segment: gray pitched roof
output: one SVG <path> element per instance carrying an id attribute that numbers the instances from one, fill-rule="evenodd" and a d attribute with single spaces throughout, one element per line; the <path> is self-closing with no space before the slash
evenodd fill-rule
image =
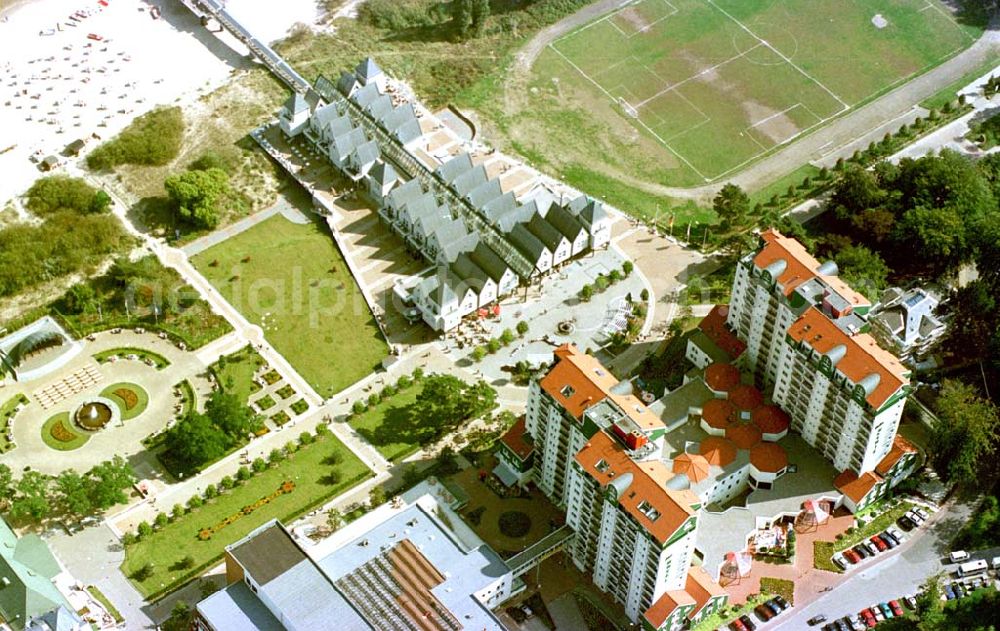
<path id="1" fill-rule="evenodd" d="M 391 183 L 399 179 L 398 175 L 392 165 L 381 160 L 378 160 L 369 173 L 369 177 L 378 184 L 383 186 Z"/>
<path id="2" fill-rule="evenodd" d="M 364 81 L 368 81 L 375 78 L 382 73 L 381 69 L 371 57 L 366 57 L 355 69 L 355 74 Z"/>
<path id="3" fill-rule="evenodd" d="M 481 209 L 494 199 L 499 197 L 503 194 L 498 180 L 493 179 L 481 184 L 466 194 L 465 197 L 474 208 Z"/>
<path id="4" fill-rule="evenodd" d="M 397 130 L 405 124 L 411 121 L 415 121 L 417 117 L 415 109 L 411 103 L 405 103 L 388 111 L 380 120 L 382 124 L 388 131 L 393 132 Z"/>
<path id="5" fill-rule="evenodd" d="M 468 235 L 468 231 L 461 220 L 455 219 L 436 227 L 433 234 L 440 247 L 444 248 L 449 244 L 457 241 Z"/>
<path id="6" fill-rule="evenodd" d="M 524 224 L 530 232 L 543 242 L 550 251 L 555 252 L 559 245 L 565 238 L 560 232 L 539 214 L 535 213 L 528 222 Z"/>
<path id="7" fill-rule="evenodd" d="M 381 121 L 393 111 L 392 100 L 388 95 L 382 94 L 379 96 L 365 107 L 364 110 L 377 120 Z"/>
<path id="8" fill-rule="evenodd" d="M 366 143 L 367 138 L 363 130 L 359 128 L 353 128 L 348 132 L 335 137 L 333 141 L 333 145 L 337 151 L 338 155 L 342 157 L 349 155 L 358 147 Z"/>
<path id="9" fill-rule="evenodd" d="M 412 179 L 405 182 L 391 192 L 388 196 L 388 203 L 398 208 L 404 205 L 408 202 L 421 196 L 425 193 L 418 179 Z"/>
<path id="10" fill-rule="evenodd" d="M 481 211 L 491 224 L 495 225 L 498 219 L 516 208 L 517 204 L 514 196 L 512 192 L 508 192 L 491 200 L 482 206 Z"/>
<path id="11" fill-rule="evenodd" d="M 377 85 L 372 83 L 366 85 L 354 93 L 351 98 L 358 106 L 365 108 L 374 101 L 381 95 Z"/>
<path id="12" fill-rule="evenodd" d="M 285 102 L 284 107 L 285 110 L 293 114 L 297 114 L 309 110 L 309 105 L 304 95 L 296 92 Z"/>
<path id="13" fill-rule="evenodd" d="M 592 225 L 608 217 L 602 202 L 582 196 L 570 202 L 569 210 L 572 212 L 575 206 L 580 207 L 576 215 L 588 224 Z M 582 204 L 579 200 L 583 200 Z"/>
<path id="14" fill-rule="evenodd" d="M 421 219 L 439 216 L 451 219 L 449 214 L 438 206 L 435 196 L 430 193 L 425 193 L 419 197 L 406 202 L 402 209 L 402 213 L 408 218 L 410 222 L 415 223 Z"/>
<path id="15" fill-rule="evenodd" d="M 579 220 L 563 206 L 552 204 L 545 216 L 546 220 L 568 239 L 572 242 L 578 238 L 581 232 L 586 232 L 585 228 Z"/>
<path id="16" fill-rule="evenodd" d="M 435 207 L 433 212 L 420 214 L 413 223 L 412 233 L 425 238 L 431 236 L 440 226 L 455 220 L 440 207 Z"/>
<path id="17" fill-rule="evenodd" d="M 533 264 L 537 262 L 542 255 L 547 249 L 545 245 L 526 228 L 524 224 L 519 223 L 514 226 L 508 234 L 508 238 L 515 248 L 530 260 Z"/>
<path id="18" fill-rule="evenodd" d="M 479 240 L 478 234 L 465 232 L 467 233 L 457 239 L 442 244 L 441 249 L 441 255 L 445 260 L 450 262 L 455 260 L 461 254 L 466 253 L 474 249 Z"/>
<path id="19" fill-rule="evenodd" d="M 393 131 L 392 133 L 400 143 L 405 145 L 422 136 L 423 133 L 417 120 L 412 120 L 405 123 Z"/>
<path id="20" fill-rule="evenodd" d="M 498 255 L 486 244 L 480 240 L 475 247 L 469 254 L 469 258 L 487 273 L 495 281 L 499 283 L 503 276 L 509 268 L 502 258 Z"/>
<path id="21" fill-rule="evenodd" d="M 333 121 L 342 117 L 342 115 L 336 104 L 328 104 L 317 109 L 313 114 L 311 119 L 315 127 L 321 128 Z"/>
<path id="22" fill-rule="evenodd" d="M 337 89 L 345 96 L 349 95 L 358 82 L 356 77 L 351 73 L 343 71 L 337 83 Z"/>
<path id="23" fill-rule="evenodd" d="M 462 174 L 453 180 L 451 184 L 452 188 L 459 196 L 463 196 L 488 180 L 485 169 L 482 165 L 477 165 L 472 169 Z"/>
<path id="24" fill-rule="evenodd" d="M 377 142 L 373 140 L 356 147 L 354 154 L 354 161 L 358 167 L 375 162 L 380 156 L 379 146 Z"/>
<path id="25" fill-rule="evenodd" d="M 452 271 L 467 284 L 473 288 L 477 293 L 481 292 L 488 281 L 492 280 L 487 273 L 474 262 L 471 259 L 467 254 L 461 252 L 450 265 Z"/>
<path id="26" fill-rule="evenodd" d="M 436 170 L 436 174 L 447 183 L 451 183 L 460 175 L 472 169 L 473 165 L 471 157 L 466 151 L 441 164 Z"/>

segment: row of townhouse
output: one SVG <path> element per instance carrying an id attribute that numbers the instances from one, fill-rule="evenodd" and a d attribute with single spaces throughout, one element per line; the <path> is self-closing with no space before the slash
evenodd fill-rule
<path id="1" fill-rule="evenodd" d="M 336 168 L 355 181 L 361 183 L 378 208 L 380 217 L 414 250 L 422 254 L 436 269 L 414 286 L 409 296 L 431 328 L 443 331 L 453 328 L 468 314 L 487 307 L 514 290 L 522 282 L 529 282 L 588 250 L 603 247 L 610 241 L 611 221 L 601 202 L 583 196 L 570 200 L 558 200 L 544 193 L 522 204 L 466 152 L 453 157 L 432 172 L 426 169 L 407 147 L 424 134 L 414 106 L 388 93 L 385 75 L 371 59 L 366 59 L 351 73 L 344 72 L 335 86 L 324 79 L 317 82 L 319 92 L 292 96 L 278 117 L 282 130 L 289 136 L 304 134 Z"/>

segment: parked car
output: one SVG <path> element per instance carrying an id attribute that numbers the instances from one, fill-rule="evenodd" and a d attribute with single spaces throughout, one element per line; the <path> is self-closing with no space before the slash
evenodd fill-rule
<path id="1" fill-rule="evenodd" d="M 847 560 L 846 562 L 843 553 L 837 553 L 831 557 L 831 561 L 839 568 L 842 570 L 846 570 L 847 566 Z"/>
<path id="2" fill-rule="evenodd" d="M 772 600 L 764 602 L 765 607 L 769 609 L 775 616 L 780 614 L 782 610 L 780 606 Z"/>
<path id="3" fill-rule="evenodd" d="M 951 563 L 960 563 L 964 562 L 969 559 L 970 556 L 969 553 L 963 550 L 957 550 L 951 552 L 949 556 Z"/>
<path id="4" fill-rule="evenodd" d="M 889 549 L 889 546 L 881 539 L 877 535 L 870 537 L 870 541 L 877 549 L 877 551 L 883 552 Z"/>
<path id="5" fill-rule="evenodd" d="M 954 591 L 957 598 L 962 598 L 966 595 L 966 591 L 963 586 L 959 583 L 955 583 L 953 586 Z"/>
<path id="6" fill-rule="evenodd" d="M 905 516 L 918 525 L 923 522 L 925 518 L 920 515 L 915 509 L 911 509 L 911 510 L 907 512 Z"/>
<path id="7" fill-rule="evenodd" d="M 880 607 L 886 619 L 890 619 L 894 617 L 893 611 L 886 602 L 884 602 L 879 604 L 879 608 Z"/>
<path id="8" fill-rule="evenodd" d="M 852 549 L 848 549 L 843 552 L 843 556 L 852 564 L 857 564 L 861 559 L 860 555 Z"/>
<path id="9" fill-rule="evenodd" d="M 897 600 L 891 600 L 888 604 L 893 613 L 894 616 L 903 616 L 904 613 L 902 608 Z"/>
<path id="10" fill-rule="evenodd" d="M 739 618 L 743 625 L 748 631 L 756 631 L 756 625 L 751 619 L 748 615 L 743 615 Z"/>
<path id="11" fill-rule="evenodd" d="M 903 596 L 902 600 L 905 606 L 910 609 L 916 609 L 916 599 L 912 596 Z"/>
<path id="12" fill-rule="evenodd" d="M 897 524 L 905 531 L 909 531 L 913 529 L 916 525 L 907 515 L 903 515 L 897 520 Z"/>
<path id="13" fill-rule="evenodd" d="M 946 600 L 951 600 L 956 598 L 955 592 L 951 584 L 946 584 L 944 587 L 944 591 Z"/>
<path id="14" fill-rule="evenodd" d="M 870 540 L 867 541 L 863 541 L 861 545 L 863 545 L 870 552 L 873 557 L 881 550 Z"/>
<path id="15" fill-rule="evenodd" d="M 851 631 L 850 626 L 842 619 L 836 620 L 836 624 L 838 631 Z"/>
<path id="16" fill-rule="evenodd" d="M 767 607 L 763 604 L 755 606 L 754 611 L 762 622 L 766 622 L 775 616 L 774 612 Z"/>
<path id="17" fill-rule="evenodd" d="M 872 556 L 869 550 L 865 547 L 859 544 L 853 547 L 852 549 L 857 555 L 863 559 L 866 559 Z"/>
<path id="18" fill-rule="evenodd" d="M 887 532 L 883 532 L 876 536 L 887 545 L 889 549 L 893 549 L 899 545 L 899 542 Z"/>
<path id="19" fill-rule="evenodd" d="M 897 543 L 902 543 L 904 536 L 897 528 L 889 527 L 886 532 L 896 539 Z"/>
<path id="20" fill-rule="evenodd" d="M 739 619 L 735 619 L 728 624 L 730 631 L 747 631 L 745 627 Z"/>
<path id="21" fill-rule="evenodd" d="M 871 608 L 872 613 L 878 623 L 885 620 L 885 615 L 883 611 L 879 605 L 875 603 Z"/>
<path id="22" fill-rule="evenodd" d="M 781 609 L 782 611 L 788 609 L 790 605 L 782 596 L 777 595 L 772 598 L 772 601 L 776 603 Z"/>
<path id="23" fill-rule="evenodd" d="M 825 622 L 827 619 L 825 615 L 819 614 L 807 620 L 807 623 L 812 626 Z"/>
<path id="24" fill-rule="evenodd" d="M 914 512 L 920 517 L 921 521 L 922 521 L 926 520 L 929 516 L 929 515 L 924 509 L 920 508 L 914 508 L 913 511 Z"/>
<path id="25" fill-rule="evenodd" d="M 870 608 L 865 608 L 861 613 L 862 618 L 868 628 L 872 628 L 876 626 L 878 622 L 874 614 Z"/>

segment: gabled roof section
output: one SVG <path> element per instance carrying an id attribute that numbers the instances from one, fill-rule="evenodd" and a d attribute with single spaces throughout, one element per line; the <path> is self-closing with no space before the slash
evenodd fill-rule
<path id="1" fill-rule="evenodd" d="M 532 215 L 530 220 L 524 224 L 527 229 L 539 239 L 550 251 L 555 252 L 564 241 L 566 237 L 541 216 L 538 212 Z"/>
<path id="2" fill-rule="evenodd" d="M 882 460 L 875 466 L 875 471 L 882 476 L 888 475 L 889 472 L 905 455 L 919 452 L 917 447 L 903 436 L 897 433 L 894 439 L 890 450 Z"/>
<path id="3" fill-rule="evenodd" d="M 485 168 L 482 164 L 480 164 L 456 177 L 451 183 L 453 189 L 458 195 L 463 197 L 471 191 L 487 181 L 487 176 Z"/>
<path id="4" fill-rule="evenodd" d="M 375 78 L 383 73 L 381 69 L 371 57 L 366 57 L 355 69 L 355 74 L 361 79 L 367 81 Z"/>
<path id="5" fill-rule="evenodd" d="M 726 305 L 716 305 L 702 320 L 697 327 L 719 348 L 726 352 L 732 360 L 738 357 L 746 350 L 746 344 L 742 341 L 725 325 L 730 308 Z"/>
<path id="6" fill-rule="evenodd" d="M 524 224 L 518 223 L 512 228 L 508 234 L 508 238 L 517 250 L 534 264 L 547 252 L 551 254 L 547 247 L 524 226 Z"/>
<path id="7" fill-rule="evenodd" d="M 871 471 L 864 473 L 860 477 L 854 472 L 850 470 L 845 470 L 834 479 L 834 486 L 846 496 L 850 498 L 855 504 L 861 503 L 865 497 L 882 479 L 879 475 Z"/>
<path id="8" fill-rule="evenodd" d="M 672 590 L 662 593 L 658 598 L 643 614 L 647 622 L 655 629 L 659 629 L 665 622 L 679 607 L 690 606 L 695 606 L 695 610 L 699 608 L 695 599 L 684 590 Z"/>
<path id="9" fill-rule="evenodd" d="M 696 512 L 694 508 L 701 501 L 689 490 L 675 490 L 667 488 L 666 484 L 674 475 L 661 460 L 638 462 L 632 460 L 621 445 L 606 433 L 600 431 L 593 435 L 585 446 L 575 457 L 580 466 L 603 487 L 615 482 L 619 505 L 635 518 L 638 523 L 661 544 L 665 544 Z M 596 467 L 601 462 L 601 468 Z"/>
<path id="10" fill-rule="evenodd" d="M 389 184 L 399 179 L 398 175 L 392 165 L 380 159 L 369 172 L 369 176 L 373 181 L 382 186 Z"/>
<path id="11" fill-rule="evenodd" d="M 384 118 L 380 119 L 384 127 L 390 132 L 394 132 L 407 123 L 411 122 L 416 122 L 416 111 L 411 103 L 404 103 L 386 112 Z"/>
<path id="12" fill-rule="evenodd" d="M 696 615 L 711 599 L 721 597 L 727 596 L 727 592 L 716 582 L 712 579 L 706 570 L 701 566 L 690 566 L 685 585 L 685 591 L 694 599 L 696 607 L 690 612 L 690 617 Z"/>
<path id="13" fill-rule="evenodd" d="M 345 96 L 349 96 L 358 83 L 358 81 L 354 74 L 345 71 L 341 73 L 341 75 L 337 83 L 337 89 Z"/>
<path id="14" fill-rule="evenodd" d="M 586 233 L 586 229 L 578 219 L 564 207 L 554 204 L 552 204 L 544 218 L 571 242 L 575 241 L 579 237 L 581 233 Z"/>
<path id="15" fill-rule="evenodd" d="M 803 343 L 823 356 L 841 344 L 846 348 L 841 359 L 835 363 L 834 368 L 848 379 L 852 384 L 864 386 L 868 403 L 877 410 L 902 388 L 909 383 L 909 372 L 894 355 L 880 347 L 870 335 L 863 333 L 851 336 L 842 330 L 814 306 L 809 308 L 789 327 L 788 335 L 797 342 Z"/>
<path id="16" fill-rule="evenodd" d="M 531 455 L 534 450 L 533 444 L 529 441 L 530 437 L 526 431 L 526 424 L 525 417 L 521 416 L 509 430 L 501 436 L 500 440 L 507 448 L 523 461 Z"/>
<path id="17" fill-rule="evenodd" d="M 764 246 L 753 256 L 753 264 L 757 269 L 768 271 L 774 279 L 781 287 L 784 295 L 788 296 L 800 284 L 816 276 L 816 272 L 821 264 L 814 258 L 798 240 L 786 237 L 776 230 L 770 229 L 759 234 Z"/>
<path id="18" fill-rule="evenodd" d="M 618 379 L 606 369 L 596 358 L 581 352 L 574 346 L 568 344 L 559 347 L 555 353 L 557 360 L 555 364 L 539 383 L 540 387 L 565 409 L 573 418 L 581 419 L 585 409 L 607 397 L 609 391 L 618 383 Z"/>
<path id="19" fill-rule="evenodd" d="M 505 274 L 510 268 L 488 245 L 481 240 L 479 240 L 476 246 L 469 254 L 470 259 L 490 275 L 493 280 L 499 283 Z"/>
<path id="20" fill-rule="evenodd" d="M 589 225 L 592 225 L 608 218 L 608 216 L 602 202 L 593 199 L 586 196 L 580 196 L 571 201 L 568 206 L 568 210 Z"/>
<path id="21" fill-rule="evenodd" d="M 384 94 L 382 94 L 364 108 L 372 117 L 379 121 L 381 121 L 393 111 L 392 98 Z"/>
<path id="22" fill-rule="evenodd" d="M 445 182 L 450 184 L 459 176 L 473 168 L 473 164 L 470 156 L 467 152 L 463 152 L 443 163 L 436 169 L 435 173 Z"/>
<path id="23" fill-rule="evenodd" d="M 365 108 L 381 96 L 381 92 L 376 84 L 370 83 L 357 90 L 350 98 L 359 106 L 364 109 Z"/>
<path id="24" fill-rule="evenodd" d="M 472 250 L 478 242 L 478 234 L 467 232 L 461 236 L 448 242 L 441 244 L 441 255 L 447 262 L 452 262 L 462 255 Z M 462 229 L 466 229 L 463 224 Z"/>
<path id="25" fill-rule="evenodd" d="M 284 109 L 293 115 L 296 114 L 302 113 L 310 109 L 309 105 L 304 96 L 300 93 L 296 92 L 285 102 Z"/>
<path id="26" fill-rule="evenodd" d="M 482 183 L 465 195 L 466 198 L 473 207 L 477 209 L 481 209 L 496 198 L 500 198 L 503 194 L 500 184 L 498 180 L 493 179 Z"/>
<path id="27" fill-rule="evenodd" d="M 274 520 L 241 541 L 227 547 L 229 553 L 258 585 L 263 586 L 308 558 L 278 521 Z"/>
<path id="28" fill-rule="evenodd" d="M 389 193 L 388 198 L 389 203 L 398 208 L 410 201 L 416 199 L 424 194 L 423 189 L 418 179 L 412 179 L 407 181 Z"/>
<path id="29" fill-rule="evenodd" d="M 512 210 L 516 209 L 517 204 L 513 193 L 508 191 L 486 203 L 480 210 L 486 216 L 490 223 L 496 225 L 498 219 Z"/>
<path id="30" fill-rule="evenodd" d="M 483 269 L 478 267 L 465 253 L 460 253 L 451 264 L 451 268 L 453 272 L 470 286 L 478 293 L 481 292 L 487 283 L 492 281 Z"/>

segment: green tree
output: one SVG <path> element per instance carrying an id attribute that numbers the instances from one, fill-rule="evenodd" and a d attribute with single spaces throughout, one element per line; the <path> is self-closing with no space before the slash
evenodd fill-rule
<path id="1" fill-rule="evenodd" d="M 844 167 L 841 177 L 834 187 L 834 191 L 831 198 L 831 203 L 836 210 L 839 216 L 846 216 L 872 208 L 879 207 L 885 198 L 885 193 L 881 188 L 874 174 L 866 169 L 855 164 L 851 164 Z"/>
<path id="2" fill-rule="evenodd" d="M 33 213 L 41 217 L 64 211 L 70 211 L 80 214 L 105 212 L 111 201 L 107 194 L 94 188 L 82 179 L 61 175 L 55 175 L 37 179 L 25 195 L 25 206 Z"/>
<path id="3" fill-rule="evenodd" d="M 54 479 L 58 505 L 68 514 L 80 516 L 89 514 L 94 508 L 90 498 L 89 485 L 85 478 L 72 469 L 67 469 Z"/>
<path id="4" fill-rule="evenodd" d="M 103 509 L 128 501 L 128 491 L 135 482 L 136 478 L 131 467 L 123 457 L 116 455 L 110 460 L 102 462 L 91 469 L 87 474 L 87 480 L 90 487 L 90 500 L 96 508 Z"/>
<path id="5" fill-rule="evenodd" d="M 373 508 L 385 503 L 386 499 L 386 493 L 384 487 L 377 483 L 369 492 L 369 505 Z"/>
<path id="6" fill-rule="evenodd" d="M 16 491 L 12 471 L 8 465 L 0 463 L 0 503 L 7 505 L 14 498 Z"/>
<path id="7" fill-rule="evenodd" d="M 581 289 L 578 294 L 581 301 L 585 302 L 589 302 L 592 298 L 594 291 L 594 287 L 590 284 L 585 284 Z"/>
<path id="8" fill-rule="evenodd" d="M 964 220 L 954 207 L 934 208 L 920 206 L 906 211 L 896 226 L 893 239 L 900 248 L 907 252 L 917 252 L 923 268 L 930 274 L 937 275 L 954 269 L 969 257 L 971 253 L 967 246 Z"/>
<path id="9" fill-rule="evenodd" d="M 737 185 L 729 183 L 723 187 L 713 200 L 713 208 L 720 221 L 720 228 L 725 232 L 740 231 L 746 229 L 749 223 L 750 199 L 743 189 Z"/>
<path id="10" fill-rule="evenodd" d="M 855 289 L 860 291 L 872 301 L 876 301 L 881 293 L 888 285 L 887 279 L 889 271 L 888 267 L 884 261 L 877 253 L 862 245 L 851 245 L 840 250 L 835 258 L 840 270 L 840 276 Z"/>
<path id="11" fill-rule="evenodd" d="M 504 346 L 510 345 L 514 341 L 515 337 L 514 333 L 509 328 L 503 330 L 500 339 Z"/>
<path id="12" fill-rule="evenodd" d="M 165 442 L 167 452 L 189 471 L 195 469 L 203 464 L 221 457 L 225 452 L 229 444 L 229 440 L 225 433 L 205 415 L 195 412 L 191 412 L 179 421 L 175 426 L 168 430 Z"/>
<path id="13" fill-rule="evenodd" d="M 80 314 L 93 311 L 97 303 L 97 296 L 93 286 L 89 283 L 85 282 L 72 285 L 61 300 L 62 305 L 66 312 L 70 314 Z"/>
<path id="14" fill-rule="evenodd" d="M 451 26 L 460 37 L 465 38 L 473 25 L 473 13 L 472 0 L 451 0 L 448 6 L 451 20 Z"/>
<path id="15" fill-rule="evenodd" d="M 205 405 L 205 415 L 220 429 L 228 436 L 231 443 L 246 439 L 248 435 L 258 429 L 261 423 L 247 406 L 237 396 L 220 389 L 212 392 Z"/>
<path id="16" fill-rule="evenodd" d="M 16 485 L 16 495 L 11 505 L 10 515 L 16 520 L 26 520 L 39 521 L 49 515 L 52 509 L 50 502 L 50 478 L 34 469 L 25 472 Z"/>
<path id="17" fill-rule="evenodd" d="M 945 482 L 977 487 L 996 476 L 996 467 L 991 457 L 995 453 L 1000 435 L 1000 420 L 995 406 L 989 401 L 980 397 L 973 387 L 955 380 L 944 380 L 942 384 L 939 396 L 935 406 L 939 421 L 934 424 L 929 437 L 931 457 L 935 469 Z"/>
<path id="18" fill-rule="evenodd" d="M 165 178 L 164 186 L 177 211 L 180 219 L 197 228 L 210 229 L 216 227 L 219 221 L 219 203 L 231 194 L 228 175 L 222 169 L 210 168 L 206 170 L 188 171 Z"/>
<path id="19" fill-rule="evenodd" d="M 501 346 L 501 342 L 496 338 L 491 338 L 487 343 L 486 347 L 488 352 L 491 354 L 495 354 L 500 350 Z"/>
<path id="20" fill-rule="evenodd" d="M 472 0 L 470 9 L 471 19 L 471 30 L 474 36 L 480 36 L 484 33 L 487 20 L 490 15 L 490 4 L 489 0 Z"/>

